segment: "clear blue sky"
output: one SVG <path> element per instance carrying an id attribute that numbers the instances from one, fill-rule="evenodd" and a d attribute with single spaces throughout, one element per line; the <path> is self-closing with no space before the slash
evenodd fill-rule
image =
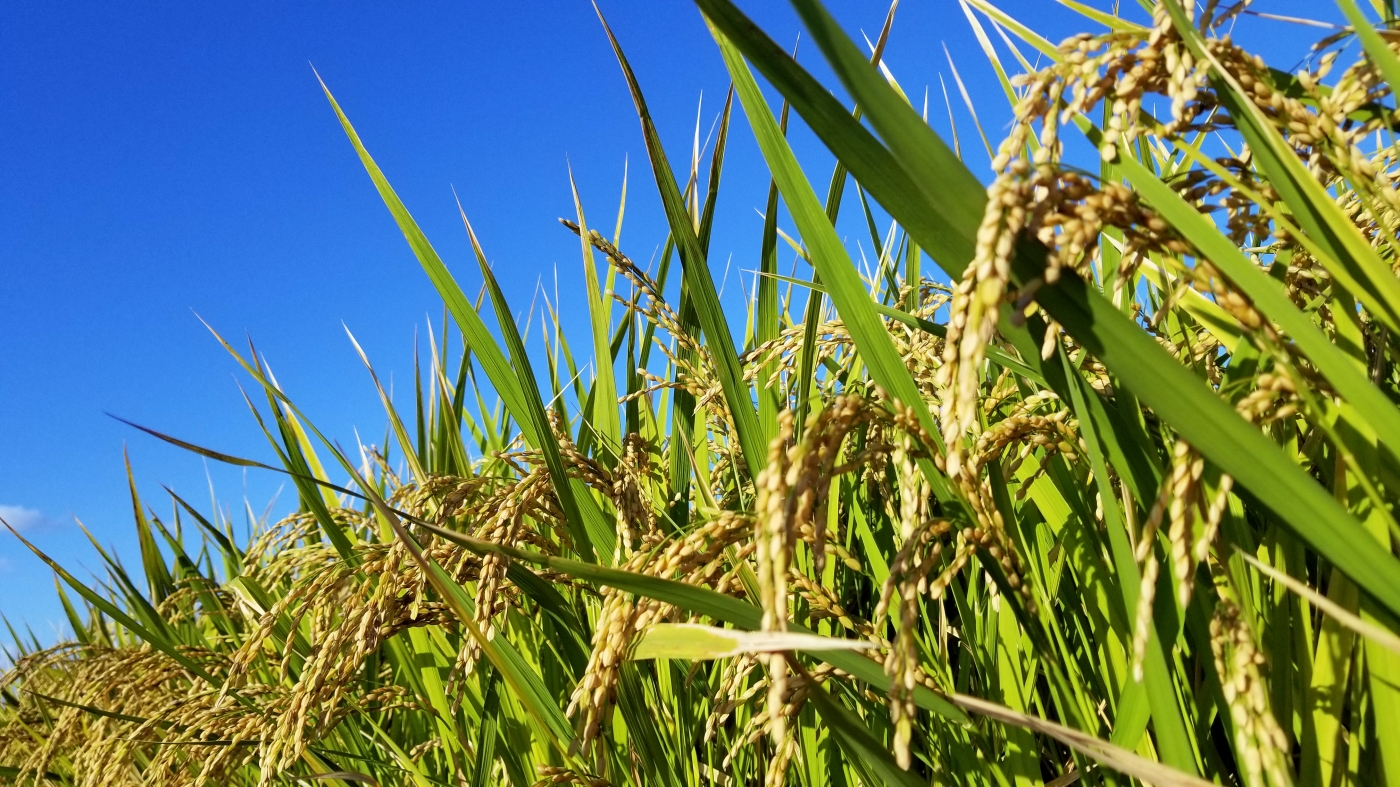
<path id="1" fill-rule="evenodd" d="M 0 512 L 81 577 L 100 565 L 73 518 L 137 565 L 122 456 L 125 443 L 147 503 L 168 511 L 162 483 L 207 507 L 209 485 L 203 460 L 145 436 L 103 415 L 107 411 L 229 453 L 272 459 L 234 384 L 235 365 L 194 317 L 195 311 L 231 340 L 250 335 L 267 355 L 287 391 L 323 430 L 344 442 L 377 442 L 385 423 L 373 389 L 340 324 L 351 327 L 385 378 L 410 379 L 414 330 L 440 318 L 441 306 L 354 156 L 311 73 L 314 64 L 417 219 L 469 291 L 478 286 L 450 189 L 455 186 L 515 307 L 525 310 L 540 278 L 552 290 L 556 266 L 566 322 L 582 327 L 580 246 L 555 220 L 573 214 L 565 162 L 571 160 L 589 215 L 611 228 L 625 156 L 632 162 L 624 250 L 644 260 L 666 236 L 633 109 L 607 42 L 587 0 L 495 2 L 60 3 L 7 0 L 0 13 Z M 722 101 L 728 78 L 696 9 L 684 0 L 603 0 L 602 5 L 638 74 L 674 162 L 686 162 L 700 95 L 707 130 Z M 904 0 L 885 59 L 911 95 L 931 85 L 930 114 L 939 133 L 949 131 L 938 75 L 955 90 L 940 43 L 946 43 L 993 137 L 1004 127 L 1008 110 L 955 0 Z M 741 114 L 737 110 L 712 256 L 734 260 L 724 299 L 741 309 L 737 275 L 755 264 L 767 178 Z M 0 612 L 51 640 L 62 617 L 48 571 L 7 533 L 0 540 Z M 280 480 L 211 465 L 208 472 L 223 505 L 265 507 Z M 1314 32 L 1253 19 L 1242 38 L 1293 66 Z M 1003 8 L 1057 41 L 1083 24 L 1048 0 L 1004 0 Z M 741 4 L 780 42 L 791 43 L 799 27 L 784 2 L 750 0 Z M 885 1 L 830 3 L 849 30 L 879 31 Z M 952 92 L 965 155 L 979 173 L 988 167 L 965 108 Z M 831 159 L 798 128 L 794 142 L 813 179 L 825 181 Z M 1329 3 L 1259 0 L 1256 10 L 1337 18 Z"/>

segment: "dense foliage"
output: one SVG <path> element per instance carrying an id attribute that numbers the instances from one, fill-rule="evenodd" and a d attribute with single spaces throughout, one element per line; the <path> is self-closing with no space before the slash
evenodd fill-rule
<path id="1" fill-rule="evenodd" d="M 108 554 L 106 579 L 86 585 L 57 565 L 75 637 L 53 648 L 21 647 L 0 682 L 0 779 L 82 785 L 260 784 L 299 780 L 392 785 L 1072 784 L 1400 785 L 1400 567 L 1394 506 L 1400 485 L 1400 300 L 1395 97 L 1400 47 L 1392 4 L 1376 0 L 1377 26 L 1350 0 L 1337 1 L 1355 27 L 1336 30 L 1295 74 L 1275 69 L 1231 42 L 1243 6 L 1148 4 L 1143 24 L 1063 0 L 1109 31 L 1051 45 L 985 0 L 966 0 L 967 18 L 1016 110 L 987 187 L 932 130 L 879 62 L 895 11 L 870 52 L 858 48 L 814 0 L 793 0 L 811 38 L 856 105 L 854 114 L 726 0 L 697 0 L 734 82 L 712 147 L 696 145 L 687 179 L 671 170 L 623 50 L 612 42 L 635 103 L 671 235 L 652 269 L 639 266 L 611 241 L 578 215 L 564 222 L 583 250 L 593 363 L 580 366 L 550 304 L 534 359 L 468 223 L 484 292 L 474 302 L 455 281 L 333 102 L 350 140 L 452 317 L 420 369 L 412 408 L 397 410 L 382 387 L 390 443 L 349 454 L 315 430 L 254 353 L 228 348 L 267 400 L 255 413 L 281 463 L 275 468 L 150 433 L 210 458 L 287 474 L 299 490 L 299 511 L 238 544 L 230 522 L 175 498 L 165 519 L 133 494 L 144 584 Z M 744 325 L 721 310 L 707 254 L 736 98 L 773 176 Z M 840 161 L 821 201 L 784 140 L 795 111 Z M 858 210 L 876 258 L 858 267 L 834 227 L 840 210 Z M 751 66 L 786 99 L 778 113 L 764 101 Z M 1355 65 L 1333 70 L 1342 45 L 1359 43 Z M 802 262 L 787 276 L 778 267 L 790 247 Z M 797 234 L 779 230 L 780 204 Z"/>

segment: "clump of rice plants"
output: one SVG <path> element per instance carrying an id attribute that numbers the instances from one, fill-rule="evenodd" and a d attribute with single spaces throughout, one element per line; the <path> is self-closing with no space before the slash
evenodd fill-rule
<path id="1" fill-rule="evenodd" d="M 16 783 L 198 785 L 321 781 L 389 785 L 1069 785 L 1400 785 L 1400 577 L 1394 508 L 1400 477 L 1396 152 L 1400 44 L 1390 3 L 1377 26 L 1350 0 L 1337 0 L 1352 25 L 1323 40 L 1296 74 L 1274 69 L 1230 40 L 1244 5 L 1154 3 L 1146 25 L 1067 2 L 1104 31 L 1052 45 L 985 0 L 963 6 L 1016 110 L 985 187 L 876 64 L 895 11 L 869 54 L 855 45 L 815 0 L 792 0 L 810 37 L 857 107 L 853 113 L 727 0 L 696 0 L 734 82 L 707 167 L 672 170 L 622 48 L 607 29 L 633 97 L 671 235 L 655 267 L 644 269 L 578 213 L 562 223 L 580 238 L 590 316 L 592 373 L 582 373 L 556 317 L 533 360 L 469 223 L 483 297 L 470 298 L 413 221 L 332 97 L 350 141 L 453 319 L 433 341 L 410 412 L 383 397 L 392 444 L 348 453 L 318 432 L 252 353 L 225 346 L 267 398 L 259 416 L 281 466 L 263 465 L 146 431 L 210 458 L 287 474 L 299 490 L 299 511 L 238 544 L 228 523 L 175 497 L 169 521 L 135 499 L 145 588 L 110 555 L 106 581 L 86 585 L 55 564 L 75 636 L 53 648 L 22 649 L 0 681 L 0 777 Z M 772 172 L 753 303 L 743 321 L 721 310 L 707 256 L 727 137 L 747 125 Z M 795 111 L 840 161 L 822 199 L 800 170 L 783 133 Z M 832 226 L 855 203 L 864 214 L 878 263 L 863 276 Z M 811 268 L 805 277 L 779 273 L 779 250 L 790 245 Z M 786 99 L 777 112 L 764 101 L 754 70 Z M 1355 64 L 1334 70 L 1341 44 L 1358 42 Z M 798 235 L 778 231 L 780 202 Z M 999 52 L 1026 66 L 1009 76 Z"/>

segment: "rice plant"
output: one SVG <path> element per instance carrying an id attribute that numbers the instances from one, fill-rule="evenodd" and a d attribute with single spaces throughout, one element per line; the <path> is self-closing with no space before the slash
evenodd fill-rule
<path id="1" fill-rule="evenodd" d="M 74 637 L 52 648 L 19 646 L 0 684 L 0 778 L 22 784 L 268 785 L 285 782 L 397 785 L 1198 785 L 1400 785 L 1400 568 L 1394 507 L 1400 476 L 1397 124 L 1400 47 L 1393 2 L 1375 0 L 1376 24 L 1351 0 L 1336 0 L 1347 19 L 1295 73 L 1275 69 L 1230 40 L 1245 5 L 1146 3 L 1141 23 L 1064 0 L 1098 30 L 1053 45 L 986 0 L 963 4 L 1015 111 L 988 186 L 937 136 L 880 62 L 895 11 L 870 49 L 858 47 L 815 0 L 792 0 L 809 37 L 856 106 L 846 106 L 728 0 L 696 0 L 734 84 L 706 165 L 672 169 L 622 47 L 603 23 L 634 101 L 670 234 L 655 265 L 644 269 L 579 211 L 561 222 L 581 243 L 591 335 L 568 338 L 553 311 L 533 356 L 465 215 L 477 270 L 448 270 L 326 90 L 352 145 L 450 315 L 419 368 L 411 407 L 399 409 L 380 386 L 391 439 L 348 451 L 317 430 L 256 354 L 222 342 L 264 402 L 252 406 L 278 464 L 238 458 L 138 427 L 204 457 L 288 476 L 299 493 L 298 511 L 239 542 L 229 522 L 172 496 L 166 517 L 132 492 L 142 571 L 104 552 L 107 575 L 87 584 L 52 562 Z M 752 302 L 744 318 L 722 311 L 707 255 L 729 134 L 754 135 L 771 174 Z M 808 182 L 784 137 L 794 111 L 839 160 L 829 183 Z M 833 226 L 840 211 L 859 209 L 878 261 L 862 275 Z M 760 76 L 785 98 L 775 110 L 759 90 Z M 1333 68 L 1346 43 L 1358 42 L 1354 64 Z M 792 275 L 778 268 L 791 251 L 803 261 Z M 780 204 L 798 232 L 779 231 Z"/>

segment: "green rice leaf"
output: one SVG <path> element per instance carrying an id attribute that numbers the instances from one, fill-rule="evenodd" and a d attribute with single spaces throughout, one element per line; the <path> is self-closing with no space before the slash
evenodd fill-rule
<path id="1" fill-rule="evenodd" d="M 609 340 L 611 302 L 604 299 L 604 293 L 600 290 L 595 260 L 582 205 L 571 169 L 570 182 L 578 221 L 579 235 L 582 248 L 585 288 L 593 340 L 594 360 L 594 384 L 590 396 L 594 407 L 588 415 L 592 427 L 602 439 L 603 456 L 611 456 L 621 448 L 622 435 L 617 406 L 617 387 L 614 372 L 615 355 Z"/>
<path id="2" fill-rule="evenodd" d="M 323 82 L 321 86 L 361 161 L 414 253 L 457 323 L 467 344 L 480 360 L 493 386 L 531 445 L 550 456 L 551 452 L 557 457 L 557 444 L 542 415 L 542 407 L 536 389 L 534 397 L 527 395 L 525 388 L 535 389 L 534 379 L 527 365 L 517 374 L 474 308 L 365 148 L 350 122 Z M 585 555 L 591 555 L 590 531 L 601 533 L 602 514 L 592 515 L 586 503 L 560 500 L 569 518 L 576 549 Z M 502 333 L 508 336 L 514 331 L 513 318 L 498 320 Z M 552 466 L 550 471 L 561 469 L 556 481 L 563 479 L 562 466 Z M 566 481 L 560 487 L 571 489 L 572 485 Z"/>
<path id="3" fill-rule="evenodd" d="M 615 534 L 583 483 L 568 476 L 557 441 L 551 428 L 537 386 L 533 370 L 507 303 L 474 232 L 464 213 L 462 217 L 515 369 L 524 411 L 517 414 L 524 428 L 526 417 L 536 438 L 536 446 L 543 455 L 558 498 L 565 515 L 575 551 L 586 559 L 611 560 Z"/>
<path id="4" fill-rule="evenodd" d="M 1344 213 L 1324 187 L 1315 180 L 1292 149 L 1235 79 L 1224 72 L 1205 48 L 1202 37 L 1176 3 L 1165 3 L 1176 30 L 1198 58 L 1212 65 L 1212 77 L 1222 103 L 1229 111 L 1263 173 L 1280 196 L 1310 240 L 1323 250 L 1318 261 L 1362 301 L 1373 315 L 1387 325 L 1391 331 L 1400 331 L 1400 283 L 1389 266 Z"/>
<path id="5" fill-rule="evenodd" d="M 712 24 L 711 30 L 720 48 L 751 126 L 792 216 L 802 232 L 814 265 L 876 383 L 913 411 L 929 434 L 938 434 L 938 429 L 903 361 L 900 357 L 861 279 L 791 152 L 781 131 L 741 56 L 720 30 Z M 946 479 L 929 464 L 926 472 L 933 488 L 945 490 L 939 498 L 952 498 Z"/>
<path id="6" fill-rule="evenodd" d="M 1174 191 L 1134 159 L 1126 148 L 1121 148 L 1117 165 L 1137 192 L 1178 232 L 1197 247 L 1207 259 L 1233 281 L 1269 319 L 1275 322 L 1297 345 L 1348 401 L 1364 411 L 1384 445 L 1400 446 L 1400 410 L 1368 380 L 1362 370 L 1329 339 L 1290 299 L 1282 283 L 1260 270 L 1207 218 L 1188 204 Z"/>
<path id="7" fill-rule="evenodd" d="M 695 0 L 711 24 L 772 83 L 871 196 L 894 215 L 919 244 L 950 276 L 958 277 L 973 256 L 976 226 L 986 199 L 981 186 L 960 164 L 951 182 L 940 176 L 934 180 L 941 185 L 938 201 L 931 201 L 909 171 L 823 87 L 728 0 Z M 857 50 L 844 53 L 872 75 L 884 92 L 894 93 Z M 972 222 L 973 233 L 949 220 L 938 207 L 951 207 Z M 918 115 L 896 97 L 896 101 L 919 123 Z"/>
<path id="8" fill-rule="evenodd" d="M 1379 33 L 1377 28 L 1368 20 L 1353 0 L 1336 0 L 1338 6 L 1351 25 L 1369 58 L 1381 73 L 1386 82 L 1393 88 L 1400 85 L 1400 60 L 1391 50 Z"/>
<path id="9" fill-rule="evenodd" d="M 902 787 L 915 787 L 925 783 L 911 773 L 899 768 L 889 750 L 876 739 L 865 725 L 848 709 L 831 697 L 825 688 L 815 684 L 808 695 L 841 747 L 851 759 L 858 760 L 887 785 Z"/>
<path id="10" fill-rule="evenodd" d="M 1273 511 L 1291 529 L 1341 569 L 1386 608 L 1400 615 L 1400 560 L 1370 547 L 1360 524 L 1331 496 L 1190 372 L 1173 361 L 1156 342 L 1103 297 L 1089 291 L 1082 279 L 1066 276 L 1056 286 L 1044 288 L 1038 300 L 1084 346 L 1184 438 Z M 1021 268 L 1019 275 L 1034 276 L 1033 269 Z"/>
<path id="11" fill-rule="evenodd" d="M 793 650 L 815 651 L 858 650 L 874 647 L 873 643 L 860 640 L 839 639 L 794 632 L 751 632 L 693 624 L 659 623 L 646 630 L 637 641 L 630 655 L 635 660 L 670 658 L 693 660 L 706 660 L 731 657 L 738 655 Z"/>
<path id="12" fill-rule="evenodd" d="M 757 473 L 767 462 L 767 444 L 771 436 L 763 433 L 749 388 L 745 382 L 727 320 L 721 308 L 707 260 L 666 157 L 637 80 L 616 38 L 599 11 L 599 16 L 625 77 L 642 126 L 644 139 L 671 232 L 682 262 L 683 273 L 707 344 L 710 349 L 724 395 L 734 421 L 741 450 L 751 473 Z"/>

